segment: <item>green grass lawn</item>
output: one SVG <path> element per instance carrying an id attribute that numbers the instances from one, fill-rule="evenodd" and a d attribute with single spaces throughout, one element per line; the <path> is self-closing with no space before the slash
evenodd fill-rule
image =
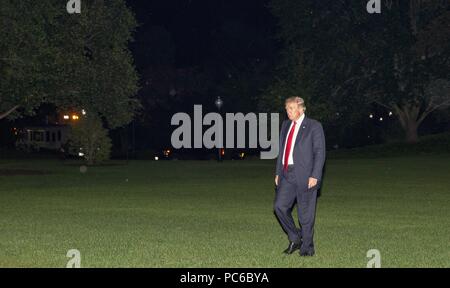
<path id="1" fill-rule="evenodd" d="M 274 161 L 226 161 L 219 163 L 212 161 L 150 161 L 114 162 L 119 165 L 89 167 L 84 174 L 76 163 L 63 163 L 57 160 L 0 160 L 0 267 L 65 267 L 68 260 L 65 253 L 72 248 L 81 251 L 81 267 L 366 267 L 368 259 L 366 254 L 369 249 L 379 249 L 382 267 L 450 267 L 450 155 L 370 159 L 330 159 L 327 163 L 325 183 L 318 202 L 315 232 L 316 256 L 307 258 L 300 257 L 297 253 L 287 256 L 281 254 L 288 242 L 273 213 L 274 190 L 273 185 Z M 38 170 L 42 174 L 26 175 L 26 170 Z"/>

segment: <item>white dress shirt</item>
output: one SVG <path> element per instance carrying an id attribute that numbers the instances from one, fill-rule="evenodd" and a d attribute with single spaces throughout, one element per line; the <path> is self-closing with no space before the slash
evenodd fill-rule
<path id="1" fill-rule="evenodd" d="M 288 165 L 290 165 L 294 164 L 293 159 L 293 148 L 294 148 L 297 135 L 303 120 L 305 116 L 304 112 L 301 117 L 296 121 L 295 120 L 296 124 L 292 140 L 291 148 L 289 152 L 288 163 Z M 286 136 L 286 139 L 284 145 L 284 150 L 283 154 L 282 163 L 284 166 L 284 161 L 285 157 L 286 149 L 287 142 L 289 137 L 288 137 L 293 125 L 294 120 L 293 122 L 292 120 L 290 127 Z"/>

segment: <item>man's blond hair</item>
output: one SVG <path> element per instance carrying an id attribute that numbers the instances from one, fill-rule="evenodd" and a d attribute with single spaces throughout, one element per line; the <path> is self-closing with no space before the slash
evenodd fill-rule
<path id="1" fill-rule="evenodd" d="M 304 112 L 306 109 L 306 107 L 303 98 L 302 98 L 298 96 L 294 96 L 287 98 L 285 101 L 285 105 L 287 105 L 289 103 L 295 103 L 299 106 L 303 108 Z"/>

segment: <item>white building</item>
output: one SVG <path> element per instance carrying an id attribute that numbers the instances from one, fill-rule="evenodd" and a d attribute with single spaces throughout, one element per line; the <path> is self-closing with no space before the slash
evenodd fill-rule
<path id="1" fill-rule="evenodd" d="M 41 149 L 52 150 L 60 150 L 63 145 L 67 142 L 70 129 L 70 125 L 64 125 L 52 124 L 54 125 L 37 126 L 33 126 L 25 127 L 18 132 L 18 139 L 16 143 L 16 147 L 21 148 L 19 149 L 38 151 Z"/>

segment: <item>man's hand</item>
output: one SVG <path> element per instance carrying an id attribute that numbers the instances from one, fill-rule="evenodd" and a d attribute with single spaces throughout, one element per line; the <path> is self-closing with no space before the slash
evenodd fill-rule
<path id="1" fill-rule="evenodd" d="M 278 186 L 278 182 L 279 178 L 277 174 L 275 177 L 275 185 Z"/>
<path id="2" fill-rule="evenodd" d="M 315 178 L 309 177 L 308 189 L 310 189 L 316 185 L 317 185 L 318 180 Z"/>

